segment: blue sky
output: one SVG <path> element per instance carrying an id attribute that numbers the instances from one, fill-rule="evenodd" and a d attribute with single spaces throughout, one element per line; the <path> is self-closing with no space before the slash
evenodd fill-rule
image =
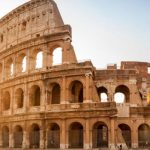
<path id="1" fill-rule="evenodd" d="M 143 61 L 150 62 L 150 4 L 150 0 L 54 0 L 57 4 L 63 18 L 65 24 L 69 24 L 72 26 L 73 38 L 73 45 L 75 49 L 78 60 L 91 59 L 93 63 L 97 68 L 101 68 L 106 67 L 107 64 L 112 63 L 116 63 L 119 65 L 119 61 Z M 1 6 L 0 16 L 4 15 L 15 7 L 29 0 L 6 0 L 4 1 L 0 1 L 0 8 Z"/>

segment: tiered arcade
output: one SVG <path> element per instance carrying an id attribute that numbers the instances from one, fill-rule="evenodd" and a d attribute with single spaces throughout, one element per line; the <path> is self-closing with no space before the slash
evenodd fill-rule
<path id="1" fill-rule="evenodd" d="M 0 146 L 2 149 L 11 148 L 20 148 L 59 149 L 71 149 L 75 148 L 84 149 L 90 149 L 101 148 L 116 149 L 117 146 L 121 145 L 125 148 L 150 148 L 150 109 L 148 100 L 148 96 L 150 92 L 150 63 L 146 62 L 122 62 L 121 66 L 118 70 L 116 65 L 109 65 L 105 70 L 98 70 L 93 66 L 91 61 L 78 62 L 76 58 L 74 50 L 71 44 L 71 27 L 64 24 L 56 4 L 53 0 L 32 0 L 17 8 L 5 16 L 0 21 Z M 61 50 L 61 64 L 55 64 L 55 51 Z M 122 101 L 116 100 L 117 94 L 122 95 L 123 99 L 119 97 Z"/>

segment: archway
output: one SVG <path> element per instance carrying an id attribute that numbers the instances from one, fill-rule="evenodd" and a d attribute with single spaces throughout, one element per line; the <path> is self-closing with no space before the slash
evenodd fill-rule
<path id="1" fill-rule="evenodd" d="M 38 85 L 33 85 L 30 90 L 30 105 L 33 106 L 40 106 L 41 93 L 40 88 Z"/>
<path id="2" fill-rule="evenodd" d="M 22 108 L 23 106 L 24 97 L 24 93 L 22 89 L 20 88 L 18 89 L 17 89 L 15 93 L 16 103 L 16 107 L 18 108 Z"/>
<path id="3" fill-rule="evenodd" d="M 114 101 L 117 103 L 129 103 L 130 99 L 130 92 L 128 87 L 124 85 L 119 85 L 115 90 Z"/>
<path id="4" fill-rule="evenodd" d="M 14 66 L 12 58 L 11 58 L 7 60 L 5 68 L 6 70 L 5 74 L 6 73 L 5 75 L 7 76 L 5 77 L 9 77 L 13 75 L 14 73 Z"/>
<path id="5" fill-rule="evenodd" d="M 29 135 L 30 148 L 39 148 L 40 144 L 40 129 L 38 125 L 37 124 L 33 124 L 31 127 Z"/>
<path id="6" fill-rule="evenodd" d="M 92 132 L 92 138 L 93 148 L 103 148 L 108 147 L 108 128 L 106 124 L 102 122 L 98 122 L 94 124 Z"/>
<path id="7" fill-rule="evenodd" d="M 107 102 L 108 100 L 108 90 L 104 87 L 99 87 L 97 90 L 99 97 L 101 102 Z"/>
<path id="8" fill-rule="evenodd" d="M 80 123 L 76 122 L 75 122 L 71 124 L 69 130 L 69 148 L 83 148 L 83 127 Z"/>
<path id="9" fill-rule="evenodd" d="M 11 99 L 10 94 L 7 90 L 3 95 L 3 110 L 5 111 L 10 109 L 10 103 Z"/>
<path id="10" fill-rule="evenodd" d="M 55 84 L 52 85 L 52 95 L 51 104 L 60 104 L 60 85 L 55 83 Z"/>
<path id="11" fill-rule="evenodd" d="M 22 60 L 22 64 L 21 68 L 22 66 L 21 70 L 22 72 L 26 72 L 27 64 L 27 57 L 25 55 Z"/>
<path id="12" fill-rule="evenodd" d="M 71 97 L 71 103 L 82 103 L 83 101 L 83 84 L 79 81 L 73 81 L 70 86 L 71 92 L 70 90 L 71 95 L 70 99 Z"/>
<path id="13" fill-rule="evenodd" d="M 47 141 L 48 139 L 47 144 L 47 148 L 60 148 L 60 130 L 59 126 L 55 123 L 54 123 L 52 124 L 51 124 L 47 134 Z"/>
<path id="14" fill-rule="evenodd" d="M 125 124 L 121 124 L 117 127 L 119 127 L 122 133 L 122 138 L 123 136 L 124 141 L 129 149 L 131 146 L 131 130 L 129 126 Z"/>
<path id="15" fill-rule="evenodd" d="M 17 148 L 22 148 L 23 138 L 23 131 L 21 126 L 16 126 L 14 132 L 14 147 Z"/>
<path id="16" fill-rule="evenodd" d="M 9 147 L 9 128 L 6 126 L 2 128 L 2 147 L 4 148 Z"/>
<path id="17" fill-rule="evenodd" d="M 36 61 L 35 68 L 38 69 L 42 68 L 43 66 L 43 51 L 39 51 L 36 55 Z"/>
<path id="18" fill-rule="evenodd" d="M 56 48 L 53 50 L 53 64 L 51 65 L 58 65 L 62 64 L 62 48 L 60 47 Z"/>
<path id="19" fill-rule="evenodd" d="M 139 126 L 138 131 L 138 139 L 139 147 L 142 148 L 150 148 L 150 128 L 147 124 L 143 124 Z"/>

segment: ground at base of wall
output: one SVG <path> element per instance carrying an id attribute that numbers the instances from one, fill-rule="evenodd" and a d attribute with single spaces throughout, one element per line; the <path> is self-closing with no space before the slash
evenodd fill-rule
<path id="1" fill-rule="evenodd" d="M 0 148 L 0 150 L 111 150 L 108 148 L 103 148 L 89 149 L 29 149 L 25 148 L 27 149 L 19 148 Z M 128 149 L 131 150 L 150 150 L 149 148 L 144 148 L 146 149 L 142 148 L 138 148 L 134 149 Z M 118 150 L 120 149 L 115 149 Z M 121 149 L 124 150 L 126 149 Z"/>

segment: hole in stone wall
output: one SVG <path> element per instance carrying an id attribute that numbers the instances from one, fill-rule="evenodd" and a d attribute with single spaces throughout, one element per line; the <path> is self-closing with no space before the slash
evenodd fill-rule
<path id="1" fill-rule="evenodd" d="M 3 41 L 3 35 L 2 33 L 0 38 L 1 44 Z"/>
<path id="2" fill-rule="evenodd" d="M 116 103 L 124 103 L 125 99 L 125 95 L 123 93 L 119 92 L 117 92 L 116 94 L 115 92 L 114 99 Z"/>
<path id="3" fill-rule="evenodd" d="M 62 64 L 62 48 L 60 47 L 55 49 L 54 48 L 53 55 L 53 65 L 57 65 Z"/>
<path id="4" fill-rule="evenodd" d="M 22 72 L 25 72 L 26 70 L 26 64 L 27 60 L 26 62 L 26 56 L 25 56 L 22 61 Z"/>
<path id="5" fill-rule="evenodd" d="M 150 74 L 150 67 L 148 67 L 148 74 Z"/>
<path id="6" fill-rule="evenodd" d="M 41 51 L 37 53 L 36 58 L 36 69 L 42 68 L 43 66 L 43 52 Z"/>

